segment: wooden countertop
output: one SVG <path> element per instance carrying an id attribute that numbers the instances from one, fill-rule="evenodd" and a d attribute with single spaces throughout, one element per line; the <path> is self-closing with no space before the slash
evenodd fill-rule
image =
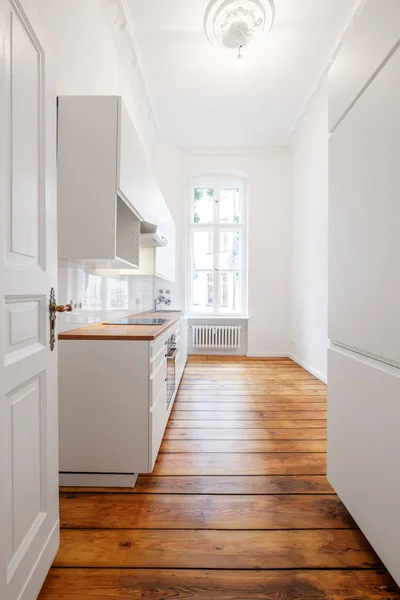
<path id="1" fill-rule="evenodd" d="M 97 323 L 61 333 L 57 336 L 59 340 L 125 340 L 150 341 L 155 339 L 163 333 L 183 316 L 184 312 L 162 313 L 145 312 L 137 314 L 129 315 L 129 317 L 140 318 L 166 318 L 167 322 L 161 325 L 105 325 L 101 323 Z"/>

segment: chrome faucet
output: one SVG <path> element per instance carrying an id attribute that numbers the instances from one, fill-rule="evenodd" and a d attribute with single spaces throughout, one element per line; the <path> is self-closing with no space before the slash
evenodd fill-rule
<path id="1" fill-rule="evenodd" d="M 160 304 L 164 304 L 167 306 L 171 305 L 171 300 L 168 296 L 167 298 L 164 294 L 164 289 L 159 289 L 159 294 L 156 299 L 155 297 L 154 304 L 154 312 L 157 312 L 157 306 Z M 165 292 L 167 296 L 170 294 L 170 290 L 168 288 Z"/>

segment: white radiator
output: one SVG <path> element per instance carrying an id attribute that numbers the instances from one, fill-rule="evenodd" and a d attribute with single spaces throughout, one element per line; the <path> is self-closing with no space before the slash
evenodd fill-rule
<path id="1" fill-rule="evenodd" d="M 240 348 L 240 342 L 241 326 L 203 325 L 202 325 L 200 326 L 192 326 L 192 347 L 200 349 L 236 349 Z"/>

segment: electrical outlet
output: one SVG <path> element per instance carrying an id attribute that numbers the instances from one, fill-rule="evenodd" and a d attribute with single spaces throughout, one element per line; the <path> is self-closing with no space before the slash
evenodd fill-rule
<path id="1" fill-rule="evenodd" d="M 72 307 L 74 313 L 75 312 L 80 312 L 82 309 L 82 302 L 78 300 L 73 300 L 73 299 L 69 301 Z"/>

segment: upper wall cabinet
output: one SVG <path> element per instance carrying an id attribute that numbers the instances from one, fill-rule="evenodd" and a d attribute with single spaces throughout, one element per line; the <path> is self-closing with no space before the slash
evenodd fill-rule
<path id="1" fill-rule="evenodd" d="M 140 220 L 155 221 L 162 196 L 152 175 L 139 139 L 120 98 L 115 96 L 62 96 L 58 101 L 58 257 L 90 264 L 97 268 L 137 268 L 139 263 Z"/>
<path id="2" fill-rule="evenodd" d="M 400 48 L 385 65 L 330 137 L 329 144 L 330 199 L 329 206 L 329 337 L 333 342 L 387 362 L 400 364 L 400 279 L 399 274 L 400 252 L 399 230 L 400 220 L 400 173 L 399 169 L 400 147 Z"/>
<path id="3" fill-rule="evenodd" d="M 350 32 L 345 42 L 329 72 L 329 130 L 332 131 L 369 81 L 372 76 L 396 45 L 400 37 L 400 0 L 368 0 L 357 20 L 356 25 Z M 377 23 L 384 23 L 384 26 L 377 27 Z"/>
<path id="4" fill-rule="evenodd" d="M 119 194 L 132 204 L 140 219 L 151 223 L 158 224 L 159 206 L 165 201 L 152 172 L 140 141 L 129 116 L 120 98 L 118 98 L 119 155 L 118 168 L 118 188 Z"/>
<path id="5" fill-rule="evenodd" d="M 157 247 L 155 250 L 155 275 L 171 282 L 175 281 L 176 277 L 176 230 L 174 221 L 165 203 L 165 202 L 161 204 L 159 217 L 159 225 L 161 230 L 167 238 L 167 245 L 164 247 Z"/>
<path id="6" fill-rule="evenodd" d="M 140 247 L 139 269 L 135 270 L 120 270 L 120 274 L 154 279 L 155 278 L 160 278 L 173 283 L 176 279 L 176 230 L 174 221 L 163 198 L 159 206 L 158 225 L 167 242 L 165 246 L 153 247 Z"/>

